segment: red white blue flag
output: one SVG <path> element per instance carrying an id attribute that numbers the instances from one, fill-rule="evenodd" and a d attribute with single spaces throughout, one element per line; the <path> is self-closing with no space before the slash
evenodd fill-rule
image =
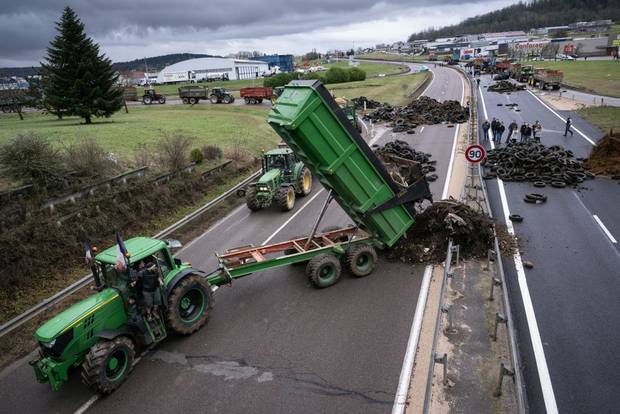
<path id="1" fill-rule="evenodd" d="M 116 266 L 115 266 L 117 270 L 125 270 L 127 267 L 127 262 L 128 252 L 123 240 L 118 230 L 116 230 L 116 240 L 117 244 L 116 261 Z"/>

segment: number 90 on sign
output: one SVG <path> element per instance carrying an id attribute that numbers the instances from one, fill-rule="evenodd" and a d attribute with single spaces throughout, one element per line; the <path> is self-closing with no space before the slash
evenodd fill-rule
<path id="1" fill-rule="evenodd" d="M 484 159 L 486 155 L 486 150 L 481 146 L 476 144 L 468 147 L 465 152 L 465 156 L 467 160 L 471 163 L 479 163 Z"/>

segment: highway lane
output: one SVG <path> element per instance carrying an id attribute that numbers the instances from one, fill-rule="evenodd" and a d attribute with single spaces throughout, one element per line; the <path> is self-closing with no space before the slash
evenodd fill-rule
<path id="1" fill-rule="evenodd" d="M 126 383 L 114 394 L 98 401 L 89 408 L 91 412 L 131 411 L 171 412 L 244 412 L 251 409 L 255 412 L 386 412 L 391 411 L 424 268 L 382 261 L 374 275 L 361 279 L 354 279 L 345 274 L 339 284 L 325 290 L 316 290 L 309 286 L 302 267 L 282 268 L 247 277 L 217 291 L 215 305 L 209 323 L 192 337 L 170 339 L 145 356 Z M 216 263 L 213 252 L 239 245 L 284 240 L 309 231 L 326 195 L 317 183 L 312 194 L 300 200 L 294 210 L 287 213 L 270 210 L 251 213 L 244 207 L 235 210 L 183 250 L 181 256 L 200 268 L 211 269 Z M 0 375 L 0 386 L 3 390 L 2 411 L 17 412 L 72 412 L 90 399 L 91 394 L 79 384 L 77 376 L 62 390 L 53 393 L 46 385 L 36 384 L 28 366 L 22 362 L 10 372 Z M 428 149 L 438 161 L 438 174 L 441 178 L 431 185 L 436 196 L 441 195 L 455 129 L 443 127 L 427 127 L 418 134 L 403 137 Z M 458 99 L 462 91 L 455 73 L 442 68 L 427 92 L 432 95 L 450 93 Z M 347 224 L 350 220 L 337 205 L 333 203 L 322 226 Z M 376 140 L 379 144 L 393 137 L 388 131 Z"/>
<path id="2" fill-rule="evenodd" d="M 520 241 L 522 258 L 534 262 L 534 268 L 523 271 L 518 260 L 503 258 L 511 295 L 515 303 L 514 310 L 521 355 L 524 362 L 527 393 L 531 412 L 553 412 L 555 407 L 560 412 L 615 412 L 620 385 L 617 373 L 620 369 L 615 348 L 620 338 L 614 324 L 620 309 L 618 298 L 620 291 L 620 255 L 617 244 L 613 243 L 593 216 L 598 216 L 612 235 L 618 235 L 620 218 L 613 203 L 620 201 L 618 186 L 613 180 L 599 179 L 585 182 L 582 189 L 542 188 L 549 201 L 541 205 L 530 205 L 522 201 L 525 194 L 535 190 L 530 184 L 505 182 L 505 206 L 496 180 L 487 182 L 493 214 L 503 223 L 505 208 L 524 217 L 523 223 L 515 224 L 515 231 Z M 482 76 L 481 89 L 489 119 L 496 117 L 508 125 L 514 118 L 520 125 L 524 120 L 532 123 L 538 119 L 543 125 L 542 142 L 546 145 L 562 145 L 574 151 L 576 157 L 587 157 L 592 147 L 590 141 L 576 133 L 563 138 L 564 124 L 558 116 L 566 117 L 569 113 L 554 114 L 527 91 L 505 95 L 488 92 L 483 88 L 490 83 L 488 76 Z M 599 139 L 602 134 L 571 113 L 577 128 L 593 141 Z M 519 103 L 520 112 L 512 111 L 497 103 Z M 484 114 L 481 99 L 479 113 Z M 537 348 L 537 336 L 541 346 Z"/>

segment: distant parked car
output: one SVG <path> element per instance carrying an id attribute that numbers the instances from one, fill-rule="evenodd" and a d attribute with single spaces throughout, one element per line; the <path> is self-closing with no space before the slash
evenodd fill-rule
<path id="1" fill-rule="evenodd" d="M 508 72 L 501 72 L 495 75 L 494 74 L 493 80 L 505 80 L 509 79 L 510 75 Z"/>
<path id="2" fill-rule="evenodd" d="M 543 61 L 546 60 L 542 57 L 535 57 L 531 60 L 536 61 Z"/>
<path id="3" fill-rule="evenodd" d="M 556 59 L 562 60 L 565 61 L 574 61 L 575 59 L 571 56 L 564 54 L 558 54 L 557 56 L 556 54 Z"/>

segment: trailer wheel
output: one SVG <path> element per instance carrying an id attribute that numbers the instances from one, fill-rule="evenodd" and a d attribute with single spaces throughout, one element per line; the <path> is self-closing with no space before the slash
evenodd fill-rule
<path id="1" fill-rule="evenodd" d="M 258 104 L 262 104 L 263 98 L 258 98 L 257 102 Z"/>
<path id="2" fill-rule="evenodd" d="M 373 246 L 366 244 L 360 244 L 349 249 L 346 255 L 346 261 L 347 267 L 351 273 L 353 275 L 357 277 L 363 277 L 372 273 L 376 265 L 378 258 L 376 251 Z"/>
<path id="3" fill-rule="evenodd" d="M 281 187 L 277 192 L 275 196 L 275 200 L 278 206 L 284 211 L 288 211 L 292 210 L 295 204 L 295 192 L 293 186 L 287 186 L 285 187 Z"/>
<path id="4" fill-rule="evenodd" d="M 193 105 L 197 103 L 197 99 L 193 97 L 192 97 L 190 98 L 189 99 L 189 104 Z"/>
<path id="5" fill-rule="evenodd" d="M 252 211 L 257 211 L 261 209 L 261 207 L 259 203 L 258 202 L 256 195 L 257 191 L 255 186 L 251 186 L 249 187 L 248 187 L 245 194 L 247 207 Z"/>
<path id="6" fill-rule="evenodd" d="M 301 171 L 298 179 L 297 186 L 299 190 L 297 194 L 302 197 L 307 195 L 311 192 L 312 188 L 312 175 L 308 168 L 304 166 Z"/>
<path id="7" fill-rule="evenodd" d="M 182 103 L 185 104 L 189 104 L 189 99 L 187 98 L 182 98 Z"/>
<path id="8" fill-rule="evenodd" d="M 332 254 L 325 253 L 314 257 L 309 262 L 306 268 L 306 273 L 311 283 L 318 288 L 325 288 L 333 285 L 338 282 L 341 274 L 341 267 L 339 259 Z"/>
<path id="9" fill-rule="evenodd" d="M 103 394 L 109 394 L 118 388 L 128 376 L 132 369 L 135 354 L 133 342 L 129 338 L 120 336 L 112 340 L 101 340 L 92 346 L 83 363 L 81 376 L 84 384 Z"/>
<path id="10" fill-rule="evenodd" d="M 180 281 L 175 287 L 168 298 L 168 307 L 166 313 L 167 326 L 176 333 L 184 335 L 188 335 L 193 333 L 202 327 L 206 322 L 208 317 L 209 311 L 212 307 L 212 296 L 210 287 L 207 281 L 201 277 L 196 275 L 189 275 Z"/>
<path id="11" fill-rule="evenodd" d="M 250 104 L 250 98 L 246 97 L 245 96 L 244 100 L 246 104 Z"/>

